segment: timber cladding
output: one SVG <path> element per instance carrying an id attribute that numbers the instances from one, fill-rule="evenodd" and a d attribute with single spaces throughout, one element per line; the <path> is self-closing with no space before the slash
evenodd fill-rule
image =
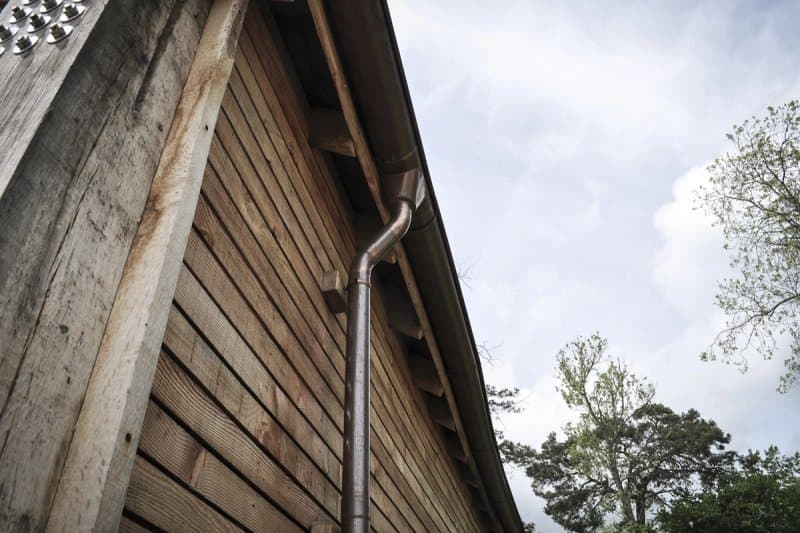
<path id="1" fill-rule="evenodd" d="M 335 269 L 345 273 L 356 249 L 351 211 L 328 159 L 308 144 L 302 98 L 292 81 L 273 22 L 255 7 L 245 17 L 233 70 L 215 129 L 196 212 L 177 285 L 126 498 L 121 529 L 294 531 L 306 531 L 318 525 L 338 524 L 341 502 L 345 319 L 328 311 L 320 287 L 324 272 Z M 375 531 L 476 531 L 480 529 L 468 490 L 458 475 L 420 394 L 410 376 L 404 349 L 390 328 L 379 290 L 374 293 L 372 314 L 372 460 L 371 464 L 372 524 Z"/>

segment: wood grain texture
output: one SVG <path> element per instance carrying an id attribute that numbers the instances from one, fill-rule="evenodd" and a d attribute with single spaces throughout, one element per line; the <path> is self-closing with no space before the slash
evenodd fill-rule
<path id="1" fill-rule="evenodd" d="M 233 63 L 233 55 L 247 4 L 247 0 L 215 0 L 210 11 L 158 166 L 145 210 L 125 267 L 80 413 L 72 442 L 48 523 L 48 529 L 53 531 L 110 530 L 116 526 L 122 511 L 126 487 L 156 362 L 170 307 L 169 295 L 174 293 L 183 253 L 193 217 L 212 134 L 210 126 L 214 124 Z"/>
<path id="2" fill-rule="evenodd" d="M 136 456 L 130 479 L 126 504 L 131 511 L 162 530 L 201 533 L 212 531 L 222 533 L 232 533 L 244 531 L 243 529 L 198 498 L 186 488 L 169 477 L 142 456 Z"/>
<path id="3" fill-rule="evenodd" d="M 335 486 L 283 429 L 278 422 L 241 384 L 237 379 L 210 351 L 199 348 L 190 353 L 181 352 L 175 355 L 175 360 L 187 365 L 187 369 L 220 405 L 224 412 L 212 406 L 201 394 L 197 385 L 176 374 L 178 368 L 167 360 L 162 360 L 154 396 L 158 398 L 207 441 L 241 471 L 250 473 L 249 477 L 277 502 L 288 513 L 301 523 L 308 526 L 319 518 L 336 515 L 338 503 Z M 280 470 L 280 464 L 293 465 L 292 478 Z M 226 419 L 235 420 L 246 433 L 239 434 Z"/>
<path id="4" fill-rule="evenodd" d="M 0 55 L 0 72 L 5 73 L 0 79 L 0 107 L 3 111 L 3 127 L 0 131 L 0 198 L 14 177 L 19 177 L 18 167 L 38 135 L 44 129 L 59 124 L 49 115 L 52 105 L 60 106 L 66 103 L 65 95 L 69 90 L 67 86 L 73 81 L 75 69 L 83 68 L 92 63 L 89 50 L 100 38 L 107 20 L 100 22 L 105 11 L 112 12 L 116 9 L 124 9 L 125 2 L 119 0 L 93 6 L 79 20 L 64 47 L 45 46 L 43 41 L 28 53 L 17 56 L 11 53 L 9 42 L 3 45 L 7 53 Z M 6 15 L 10 9 L 10 5 L 0 22 L 8 24 Z"/>
<path id="5" fill-rule="evenodd" d="M 118 533 L 145 533 L 151 530 L 134 521 L 130 518 L 123 516 L 119 523 Z"/>
<path id="6" fill-rule="evenodd" d="M 143 426 L 143 437 L 140 443 L 140 452 L 165 469 L 185 486 L 215 505 L 238 523 L 253 531 L 281 533 L 298 533 L 303 530 L 278 509 L 192 436 L 156 404 L 150 403 Z"/>
<path id="7" fill-rule="evenodd" d="M 17 166 L 2 164 L 3 173 L 13 166 L 14 174 L 0 199 L 0 345 L 0 442 L 0 530 L 44 529 L 73 429 L 128 253 L 145 205 L 150 185 L 208 10 L 207 0 L 188 0 L 179 4 L 171 1 L 144 4 L 130 1 L 111 1 L 107 7 L 92 5 L 71 43 L 82 50 L 63 81 L 53 72 L 52 83 L 59 85 L 57 98 L 40 102 L 48 112 Z M 30 98 L 41 100 L 50 89 L 40 71 Z M 79 45 L 83 27 L 102 13 L 84 47 Z M 7 85 L 0 98 L 20 97 L 25 87 Z M 21 71 L 3 78 L 3 84 L 20 83 Z M 15 128 L 4 126 L 17 119 L 3 117 L 3 134 Z M 33 55 L 19 63 L 43 61 L 44 55 Z M 6 99 L 1 109 L 10 114 L 14 106 Z"/>

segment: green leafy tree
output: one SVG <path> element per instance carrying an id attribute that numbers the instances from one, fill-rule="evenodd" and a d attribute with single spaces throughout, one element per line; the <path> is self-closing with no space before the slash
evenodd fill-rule
<path id="1" fill-rule="evenodd" d="M 703 490 L 697 493 L 687 493 L 675 499 L 669 509 L 662 510 L 656 519 L 660 530 L 671 533 L 787 533 L 800 531 L 800 454 L 786 457 L 781 455 L 776 447 L 771 447 L 762 454 L 753 451 L 738 459 L 738 467 L 704 486 Z"/>
<path id="2" fill-rule="evenodd" d="M 566 529 L 578 532 L 597 531 L 605 525 L 624 531 L 648 531 L 648 513 L 665 505 L 671 496 L 680 493 L 699 481 L 710 482 L 731 459 L 731 453 L 722 451 L 730 439 L 711 421 L 704 420 L 694 409 L 680 415 L 665 406 L 654 402 L 654 386 L 631 372 L 624 362 L 606 356 L 607 341 L 597 334 L 568 343 L 557 355 L 557 367 L 561 394 L 567 405 L 577 413 L 578 421 L 563 427 L 564 441 L 552 432 L 538 450 L 527 445 L 504 441 L 500 446 L 507 461 L 523 468 L 532 481 L 533 491 L 546 501 L 545 512 Z"/>
<path id="3" fill-rule="evenodd" d="M 797 383 L 800 376 L 800 104 L 795 100 L 782 106 L 768 109 L 766 116 L 749 120 L 738 126 L 727 136 L 735 150 L 716 160 L 709 168 L 710 183 L 698 191 L 699 204 L 721 225 L 726 241 L 725 247 L 733 252 L 732 267 L 738 271 L 736 276 L 721 282 L 716 302 L 727 316 L 726 326 L 716 337 L 702 357 L 707 360 L 721 359 L 748 368 L 744 352 L 751 348 L 767 359 L 777 354 L 781 335 L 791 340 L 784 362 L 787 370 L 778 387 L 784 392 Z"/>

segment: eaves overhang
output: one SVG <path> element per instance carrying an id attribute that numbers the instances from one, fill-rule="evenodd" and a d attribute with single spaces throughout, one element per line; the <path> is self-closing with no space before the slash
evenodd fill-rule
<path id="1" fill-rule="evenodd" d="M 482 490 L 504 532 L 521 531 L 523 526 L 502 465 L 489 410 L 480 360 L 452 254 L 438 205 L 412 103 L 388 6 L 385 0 L 343 0 L 326 3 L 351 92 L 379 170 L 382 174 L 400 171 L 412 166 L 421 168 L 427 184 L 427 199 L 404 242 L 405 248 L 446 367 L 447 377 L 450 382 Z"/>

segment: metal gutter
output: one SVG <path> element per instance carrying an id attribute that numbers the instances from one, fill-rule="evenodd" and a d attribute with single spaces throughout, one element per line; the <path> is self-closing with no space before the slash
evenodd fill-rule
<path id="1" fill-rule="evenodd" d="M 502 466 L 488 407 L 480 361 L 452 256 L 431 181 L 386 0 L 339 0 L 328 4 L 329 14 L 351 90 L 377 165 L 382 176 L 419 168 L 424 175 L 428 194 L 418 210 L 404 243 L 446 366 L 477 473 L 493 511 L 504 531 L 522 531 L 522 523 Z"/>

